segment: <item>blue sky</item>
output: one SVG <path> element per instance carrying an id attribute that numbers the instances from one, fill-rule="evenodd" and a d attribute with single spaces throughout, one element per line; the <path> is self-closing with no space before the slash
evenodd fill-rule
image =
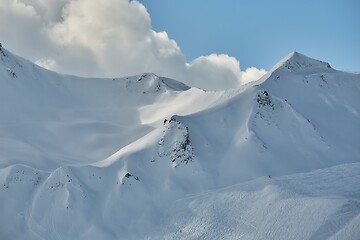
<path id="1" fill-rule="evenodd" d="M 335 69 L 360 72 L 360 0 L 275 0 L 271 1 L 249 0 L 138 0 L 64 0 L 58 1 L 30 0 L 3 0 L 4 4 L 0 5 L 0 41 L 5 48 L 46 68 L 57 72 L 87 77 L 114 77 L 129 76 L 149 72 L 178 80 L 192 86 L 210 90 L 234 88 L 258 79 L 262 76 L 281 59 L 291 52 L 297 51 L 315 59 L 329 62 Z"/>
<path id="2" fill-rule="evenodd" d="M 242 69 L 252 66 L 269 69 L 279 60 L 290 52 L 295 50 L 314 58 L 330 62 L 334 68 L 349 71 L 360 71 L 360 0 L 315 0 L 290 1 L 276 0 L 270 1 L 262 0 L 227 0 L 223 1 L 207 0 L 180 0 L 176 1 L 162 0 L 141 0 L 151 16 L 152 26 L 155 31 L 166 31 L 170 37 L 177 42 L 188 62 L 201 55 L 207 55 L 211 53 L 224 53 L 235 57 L 240 61 Z"/>

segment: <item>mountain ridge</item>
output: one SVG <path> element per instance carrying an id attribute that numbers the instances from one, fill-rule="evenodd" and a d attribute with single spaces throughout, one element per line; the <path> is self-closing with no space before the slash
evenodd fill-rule
<path id="1" fill-rule="evenodd" d="M 281 60 L 272 68 L 271 72 L 281 67 L 282 67 L 290 71 L 296 71 L 297 69 L 314 67 L 327 69 L 326 68 L 332 69 L 332 68 L 329 63 L 314 59 L 295 51 L 293 51 L 286 56 Z"/>
<path id="2" fill-rule="evenodd" d="M 360 75 L 341 72 L 328 67 L 327 63 L 312 59 L 298 53 L 291 53 L 277 64 L 268 74 L 259 80 L 238 88 L 224 91 L 205 91 L 150 73 L 146 73 L 130 77 L 107 79 L 83 78 L 57 74 L 20 59 L 6 50 L 2 50 L 13 63 L 24 61 L 23 67 L 9 68 L 4 62 L 0 69 L 0 207 L 0 239 L 49 239 L 56 238 L 79 239 L 158 239 L 165 236 L 169 239 L 219 238 L 225 237 L 253 239 L 262 236 L 272 236 L 278 239 L 287 239 L 295 236 L 299 239 L 309 239 L 313 236 L 326 236 L 340 239 L 350 229 L 348 238 L 356 239 L 357 233 L 353 228 L 359 221 L 360 194 L 356 182 L 360 175 L 358 170 L 360 151 L 358 147 L 360 127 Z M 341 178 L 353 186 L 353 191 L 341 192 Z M 329 200 L 328 193 L 312 194 L 324 186 L 337 200 Z M 299 233 L 294 226 L 304 223 L 305 230 Z M 336 233 L 330 232 L 333 222 L 339 222 Z M 333 174 L 328 183 L 321 185 L 329 174 Z M 283 230 L 286 224 L 293 226 L 290 232 Z M 293 217 L 283 209 L 292 209 Z M 265 225 L 258 221 L 264 217 Z"/>

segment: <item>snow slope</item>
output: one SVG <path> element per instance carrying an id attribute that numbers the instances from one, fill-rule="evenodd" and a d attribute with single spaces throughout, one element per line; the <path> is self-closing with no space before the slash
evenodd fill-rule
<path id="1" fill-rule="evenodd" d="M 360 219 L 360 190 L 357 183 L 360 177 L 360 75 L 342 72 L 332 69 L 329 64 L 312 59 L 295 52 L 284 58 L 264 78 L 237 89 L 215 92 L 209 92 L 187 86 L 174 80 L 147 73 L 133 77 L 106 79 L 88 79 L 58 74 L 41 68 L 1 48 L 0 53 L 0 184 L 0 239 L 240 239 L 358 239 Z"/>
<path id="2" fill-rule="evenodd" d="M 248 182 L 235 185 L 225 188 L 185 197 L 174 202 L 164 211 L 163 219 L 157 231 L 148 239 L 281 239 L 358 239 L 360 235 L 359 225 L 360 211 L 360 188 L 358 183 L 360 179 L 360 167 L 359 163 L 339 165 L 335 167 L 318 170 L 307 173 L 296 174 L 272 178 L 264 177 Z"/>

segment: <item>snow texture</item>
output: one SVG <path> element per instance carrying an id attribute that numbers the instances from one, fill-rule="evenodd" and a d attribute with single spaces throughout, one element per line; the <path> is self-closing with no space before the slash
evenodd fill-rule
<path id="1" fill-rule="evenodd" d="M 330 65 L 295 52 L 288 55 L 261 79 L 236 89 L 207 92 L 170 79 L 147 73 L 125 78 L 97 79 L 63 75 L 43 69 L 0 47 L 0 239 L 316 239 L 360 239 L 360 75 L 334 70 Z"/>

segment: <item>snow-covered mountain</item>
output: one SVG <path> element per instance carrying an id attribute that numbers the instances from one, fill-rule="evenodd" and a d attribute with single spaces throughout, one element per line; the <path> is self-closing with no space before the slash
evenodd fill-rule
<path id="1" fill-rule="evenodd" d="M 232 90 L 212 92 L 190 87 L 174 80 L 148 73 L 132 77 L 108 79 L 83 78 L 62 75 L 46 70 L 12 54 L 4 48 L 0 49 L 0 239 L 283 239 L 359 239 L 360 208 L 360 75 L 333 70 L 328 63 L 312 59 L 295 52 L 288 55 L 260 80 Z"/>

